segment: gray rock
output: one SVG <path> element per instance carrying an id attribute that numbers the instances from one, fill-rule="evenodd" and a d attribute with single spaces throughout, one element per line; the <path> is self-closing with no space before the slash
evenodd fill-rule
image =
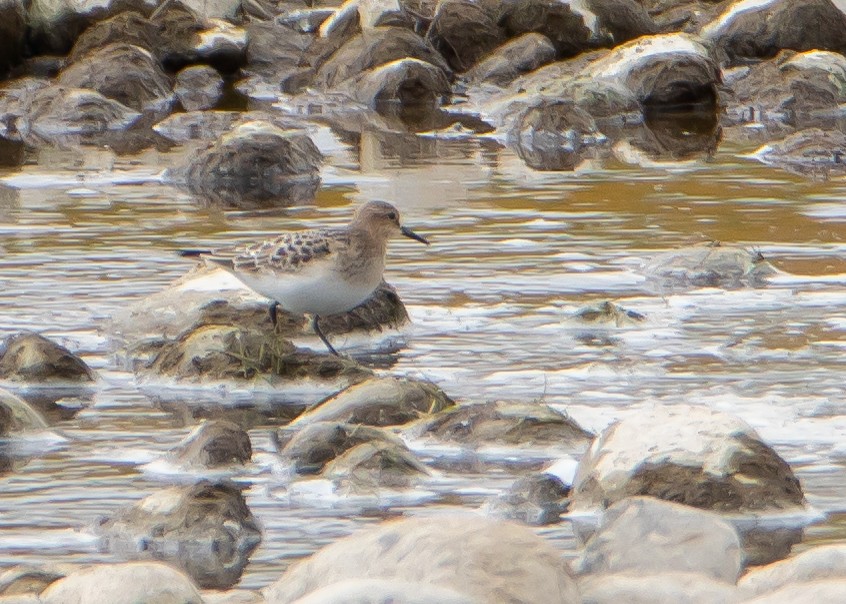
<path id="1" fill-rule="evenodd" d="M 180 572 L 161 562 L 132 562 L 117 564 L 102 564 L 77 571 L 49 586 L 40 596 L 42 604 L 114 604 L 118 602 L 131 602 L 137 604 L 204 604 L 200 594 L 190 579 Z"/>
<path id="2" fill-rule="evenodd" d="M 386 103 L 408 106 L 439 105 L 442 98 L 448 96 L 451 91 L 449 80 L 441 69 L 429 63 L 416 59 L 406 58 L 375 67 L 353 78 L 344 81 L 336 90 L 365 105 L 378 109 Z"/>
<path id="3" fill-rule="evenodd" d="M 172 462 L 186 468 L 213 468 L 244 464 L 250 461 L 252 454 L 252 448 L 248 433 L 235 423 L 223 420 L 204 421 L 175 447 L 168 452 L 167 457 Z"/>
<path id="4" fill-rule="evenodd" d="M 174 97 L 170 80 L 161 68 L 156 58 L 144 49 L 129 44 L 117 43 L 100 48 L 82 56 L 64 68 L 58 78 L 58 83 L 66 87 L 85 88 L 95 90 L 105 96 L 140 112 L 168 110 L 174 101 Z"/>
<path id="5" fill-rule="evenodd" d="M 305 131 L 283 130 L 270 123 L 262 121 L 250 121 L 239 125 L 231 131 L 223 135 L 210 147 L 198 153 L 182 168 L 168 171 L 166 178 L 173 182 L 184 182 L 192 193 L 210 201 L 241 207 L 251 207 L 298 202 L 312 198 L 320 181 L 319 170 L 324 158 Z"/>
<path id="6" fill-rule="evenodd" d="M 390 442 L 376 442 L 372 441 L 360 444 L 346 451 L 326 464 L 322 473 L 323 478 L 333 481 L 338 489 L 346 493 L 371 493 L 379 488 L 398 489 L 409 488 L 416 482 L 430 474 L 428 470 L 405 445 L 400 446 Z"/>
<path id="7" fill-rule="evenodd" d="M 438 2 L 435 14 L 427 33 L 426 39 L 447 61 L 452 69 L 459 72 L 467 71 L 483 57 L 506 41 L 505 31 L 497 25 L 495 16 L 484 3 L 478 3 L 471 0 L 442 0 Z"/>
<path id="8" fill-rule="evenodd" d="M 832 50 L 838 52 L 846 52 L 846 39 L 842 34 L 846 26 L 846 15 L 830 0 L 809 0 L 799 3 L 788 0 L 767 0 L 752 2 L 748 0 L 737 0 L 726 8 L 717 18 L 702 29 L 701 36 L 714 43 L 726 56 L 730 63 L 746 58 L 772 57 L 781 49 L 806 50 Z"/>
<path id="9" fill-rule="evenodd" d="M 738 588 L 748 598 L 771 593 L 796 584 L 802 584 L 820 581 L 839 581 L 843 586 L 846 582 L 846 545 L 833 544 L 813 547 L 787 559 L 765 566 L 752 569 L 738 581 Z M 782 600 L 786 602 L 799 600 Z M 819 601 L 815 599 L 807 601 Z"/>
<path id="10" fill-rule="evenodd" d="M 627 573 L 640 576 L 668 572 L 699 573 L 713 579 L 734 585 L 742 569 L 743 560 L 740 540 L 734 528 L 714 513 L 649 497 L 633 497 L 618 502 L 604 511 L 599 527 L 586 543 L 577 567 L 579 573 L 597 575 Z"/>
<path id="11" fill-rule="evenodd" d="M 31 100 L 25 126 L 17 128 L 44 139 L 53 140 L 69 135 L 89 135 L 126 130 L 138 120 L 141 114 L 112 99 L 107 98 L 98 92 L 88 89 L 68 88 L 52 85 L 36 92 Z"/>
<path id="12" fill-rule="evenodd" d="M 207 591 L 202 594 L 204 604 L 266 604 L 264 599 L 259 592 L 245 589 L 236 589 L 225 591 Z"/>
<path id="13" fill-rule="evenodd" d="M 18 0 L 4 0 L 0 5 L 0 75 L 5 76 L 10 68 L 21 62 L 23 55 L 26 30 L 26 20 L 25 15 L 26 11 L 24 3 Z"/>
<path id="14" fill-rule="evenodd" d="M 454 405 L 454 401 L 439 387 L 429 382 L 405 378 L 383 377 L 385 378 L 372 378 L 349 387 L 336 394 L 321 400 L 291 423 L 291 427 L 297 427 L 320 421 L 339 421 L 354 424 L 381 426 L 401 425 L 413 420 L 441 411 Z"/>
<path id="15" fill-rule="evenodd" d="M 83 360 L 64 347 L 38 334 L 31 332 L 23 332 L 6 337 L 0 345 L 0 379 L 18 382 L 92 382 L 96 378 L 93 372 Z"/>
<path id="16" fill-rule="evenodd" d="M 585 324 L 605 324 L 619 327 L 636 325 L 643 322 L 646 318 L 644 315 L 633 310 L 627 309 L 608 300 L 595 304 L 591 304 L 583 307 L 574 313 L 573 318 Z"/>
<path id="17" fill-rule="evenodd" d="M 174 90 L 185 111 L 194 111 L 213 108 L 219 101 L 222 95 L 224 82 L 217 70 L 208 66 L 191 66 L 180 71 L 177 75 Z"/>
<path id="18" fill-rule="evenodd" d="M 846 582 L 840 579 L 821 580 L 790 584 L 776 591 L 764 594 L 751 599 L 743 600 L 744 604 L 781 604 L 805 602 L 817 604 L 840 604 L 846 600 Z"/>
<path id="19" fill-rule="evenodd" d="M 763 146 L 754 152 L 754 157 L 763 163 L 777 166 L 792 172 L 812 177 L 823 178 L 846 171 L 846 134 L 838 131 L 830 131 L 817 128 L 808 128 L 792 134 L 781 140 Z"/>
<path id="20" fill-rule="evenodd" d="M 0 437 L 5 437 L 28 431 L 41 431 L 47 429 L 47 424 L 42 415 L 22 399 L 7 391 L 0 389 Z"/>
<path id="21" fill-rule="evenodd" d="M 557 551 L 525 527 L 470 515 L 438 516 L 431 518 L 416 518 L 386 523 L 342 539 L 324 548 L 311 557 L 288 568 L 283 577 L 263 591 L 268 604 L 288 603 L 336 582 L 353 579 L 381 579 L 407 581 L 420 581 L 457 592 L 471 599 L 492 604 L 519 604 L 523 603 L 574 604 L 581 601 L 575 585 Z"/>
<path id="22" fill-rule="evenodd" d="M 531 525 L 539 525 L 554 524 L 560 521 L 560 514 L 566 511 L 568 504 L 567 496 L 571 488 L 559 478 L 547 473 L 536 473 L 516 480 L 507 491 L 488 500 L 483 506 L 483 511 L 492 517 L 518 521 Z"/>
<path id="23" fill-rule="evenodd" d="M 79 60 L 87 54 L 113 44 L 129 44 L 143 49 L 154 55 L 158 52 L 161 41 L 158 30 L 154 24 L 142 14 L 136 11 L 124 11 L 112 17 L 95 23 L 83 31 L 77 39 L 72 48 L 68 58 L 72 62 Z"/>
<path id="24" fill-rule="evenodd" d="M 763 256 L 760 252 L 751 251 L 741 247 L 712 242 L 688 247 L 681 250 L 673 250 L 659 254 L 643 265 L 642 272 L 651 282 L 663 290 L 688 289 L 698 287 L 720 287 L 724 288 L 757 287 L 765 285 L 767 278 L 774 275 L 778 272 Z"/>
<path id="25" fill-rule="evenodd" d="M 554 60 L 556 56 L 555 48 L 546 36 L 536 33 L 526 33 L 508 41 L 482 56 L 466 74 L 466 79 L 471 82 L 488 82 L 502 86 L 506 85 L 523 73 L 530 72 Z"/>
<path id="26" fill-rule="evenodd" d="M 396 604 L 482 604 L 480 600 L 475 599 L 451 589 L 423 582 L 418 582 L 378 579 L 351 579 L 338 582 L 316 590 L 296 600 L 293 604 L 384 604 L 388 602 Z"/>
<path id="27" fill-rule="evenodd" d="M 250 22 L 246 26 L 249 37 L 247 51 L 245 72 L 262 81 L 271 89 L 279 92 L 296 93 L 310 82 L 315 72 L 312 62 L 316 60 L 317 53 L 313 47 L 316 36 L 312 33 L 297 31 L 294 25 L 273 21 L 266 22 Z"/>
<path id="28" fill-rule="evenodd" d="M 151 559 L 167 561 L 187 573 L 200 587 L 222 589 L 233 586 L 240 578 L 249 556 L 261 541 L 261 532 L 238 487 L 226 482 L 214 484 L 203 480 L 195 485 L 169 488 L 149 496 L 138 503 L 118 511 L 96 527 L 106 546 L 124 556 L 142 560 Z"/>
<path id="29" fill-rule="evenodd" d="M 741 601 L 738 591 L 735 586 L 709 578 L 699 573 L 660 572 L 653 574 L 634 573 L 630 574 L 604 574 L 596 576 L 588 575 L 579 580 L 579 588 L 584 604 L 680 604 L 733 604 Z"/>

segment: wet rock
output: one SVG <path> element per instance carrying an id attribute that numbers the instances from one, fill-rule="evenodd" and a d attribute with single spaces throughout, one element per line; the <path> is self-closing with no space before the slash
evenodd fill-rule
<path id="1" fill-rule="evenodd" d="M 221 136 L 212 146 L 196 154 L 185 167 L 166 172 L 166 179 L 172 182 L 184 182 L 191 192 L 208 200 L 241 207 L 253 207 L 296 202 L 312 198 L 320 181 L 319 170 L 324 157 L 304 131 L 285 130 L 265 121 L 250 121 Z"/>
<path id="2" fill-rule="evenodd" d="M 649 497 L 634 497 L 619 501 L 604 511 L 599 527 L 586 543 L 577 567 L 579 574 L 606 574 L 627 573 L 641 575 L 666 572 L 700 573 L 712 579 L 734 585 L 742 569 L 743 560 L 740 540 L 734 528 L 714 513 Z"/>
<path id="3" fill-rule="evenodd" d="M 530 167 L 539 170 L 571 171 L 588 158 L 596 146 L 604 142 L 605 138 L 598 130 L 591 116 L 572 102 L 565 100 L 544 100 L 524 110 L 517 120 L 512 135 L 519 156 Z"/>
<path id="4" fill-rule="evenodd" d="M 95 380 L 94 372 L 81 359 L 66 348 L 38 334 L 31 332 L 22 332 L 7 337 L 0 345 L 0 379 L 18 382 L 90 382 Z"/>
<path id="5" fill-rule="evenodd" d="M 802 584 L 825 580 L 836 580 L 843 584 L 846 577 L 846 546 L 839 544 L 832 544 L 813 547 L 790 558 L 776 562 L 767 566 L 751 569 L 738 583 L 739 589 L 747 598 L 772 593 L 794 584 Z"/>
<path id="6" fill-rule="evenodd" d="M 93 89 L 107 97 L 138 111 L 156 111 L 169 109 L 174 99 L 170 80 L 160 67 L 157 60 L 147 51 L 136 46 L 120 43 L 106 46 L 81 57 L 66 67 L 59 75 L 58 84 L 69 87 Z"/>
<path id="7" fill-rule="evenodd" d="M 169 460 L 183 468 L 213 468 L 244 464 L 250 461 L 252 454 L 252 449 L 249 436 L 246 431 L 233 422 L 222 420 L 205 421 L 198 426 L 181 442 L 169 452 L 167 456 Z"/>
<path id="8" fill-rule="evenodd" d="M 180 381 L 193 381 L 250 380 L 260 376 L 271 384 L 301 380 L 336 381 L 345 384 L 355 383 L 370 376 L 371 372 L 351 359 L 324 354 L 315 354 L 298 350 L 289 340 L 265 331 L 250 330 L 235 326 L 210 324 L 198 326 L 187 331 L 175 340 L 162 346 L 150 365 L 141 372 L 145 374 L 160 377 L 170 377 Z"/>
<path id="9" fill-rule="evenodd" d="M 611 324 L 617 327 L 629 326 L 636 325 L 643 322 L 646 317 L 642 314 L 636 311 L 625 308 L 608 300 L 599 303 L 585 306 L 574 313 L 574 318 L 579 321 L 589 324 Z"/>
<path id="10" fill-rule="evenodd" d="M 292 432 L 290 427 L 273 434 L 280 456 L 293 467 L 294 471 L 300 474 L 313 474 L 320 473 L 326 464 L 361 444 L 369 444 L 376 448 L 385 445 L 395 450 L 407 449 L 402 441 L 396 436 L 381 429 L 364 425 L 358 425 L 333 422 L 316 422 Z"/>
<path id="11" fill-rule="evenodd" d="M 804 50 L 830 50 L 838 52 L 846 52 L 846 41 L 842 34 L 846 26 L 846 15 L 830 0 L 808 0 L 800 4 L 786 0 L 738 0 L 726 8 L 722 14 L 702 29 L 701 35 L 706 39 L 713 42 L 726 57 L 729 62 L 736 62 L 745 58 L 772 57 L 783 49 Z"/>
<path id="12" fill-rule="evenodd" d="M 800 510 L 804 500 L 801 488 L 788 464 L 760 438 L 750 426 L 738 418 L 700 406 L 680 404 L 641 411 L 611 425 L 598 437 L 580 462 L 571 494 L 571 509 L 581 510 L 611 505 L 630 496 L 645 495 L 705 509 L 726 512 L 738 512 L 772 510 Z"/>
<path id="13" fill-rule="evenodd" d="M 246 26 L 249 37 L 245 71 L 263 82 L 276 93 L 280 92 L 295 93 L 309 84 L 315 72 L 312 63 L 316 58 L 312 47 L 315 40 L 314 34 L 297 31 L 293 25 L 271 21 L 250 23 Z"/>
<path id="14" fill-rule="evenodd" d="M 222 77 L 215 69 L 207 66 L 192 66 L 181 70 L 176 77 L 174 90 L 183 108 L 188 111 L 194 111 L 213 108 L 219 101 L 222 95 L 224 84 Z"/>
<path id="15" fill-rule="evenodd" d="M 70 135 L 91 135 L 114 131 L 124 131 L 136 122 L 141 114 L 112 99 L 107 98 L 98 92 L 86 89 L 68 88 L 52 85 L 36 92 L 29 105 L 29 112 L 24 122 L 18 124 L 17 130 L 47 140 L 51 140 Z"/>
<path id="16" fill-rule="evenodd" d="M 429 42 L 447 61 L 452 69 L 458 72 L 467 71 L 483 57 L 506 41 L 505 32 L 496 23 L 495 16 L 488 11 L 485 5 L 468 0 L 441 0 L 437 5 L 436 11 L 426 37 Z"/>
<path id="17" fill-rule="evenodd" d="M 405 445 L 400 446 L 390 442 L 375 442 L 371 441 L 360 444 L 346 451 L 339 456 L 327 463 L 322 473 L 323 477 L 334 482 L 339 489 L 352 493 L 368 493 L 380 488 L 399 489 L 410 487 L 421 478 L 430 475 L 428 470 Z"/>
<path id="18" fill-rule="evenodd" d="M 24 565 L 18 565 L 7 569 L 0 573 L 0 596 L 7 596 L 27 594 L 37 594 L 43 591 L 47 586 L 64 577 L 66 573 L 59 569 L 42 566 Z"/>
<path id="19" fill-rule="evenodd" d="M 661 572 L 653 574 L 603 574 L 596 576 L 588 575 L 579 581 L 579 589 L 585 604 L 676 604 L 683 602 L 690 604 L 732 604 L 740 601 L 737 588 L 724 582 L 711 579 L 699 573 Z"/>
<path id="20" fill-rule="evenodd" d="M 143 15 L 136 11 L 124 11 L 112 17 L 95 23 L 83 31 L 74 44 L 68 58 L 72 63 L 90 53 L 110 45 L 119 43 L 132 45 L 143 49 L 155 55 L 161 42 L 158 33 L 156 26 Z"/>
<path id="21" fill-rule="evenodd" d="M 478 604 L 477 600 L 451 589 L 422 582 L 417 582 L 377 579 L 352 579 L 338 582 L 316 590 L 296 600 L 293 604 L 372 604 L 376 602 L 390 602 L 394 604 Z"/>
<path id="22" fill-rule="evenodd" d="M 32 103 L 39 92 L 50 86 L 50 81 L 44 78 L 30 77 L 25 77 L 5 82 L 0 89 L 0 135 L 9 140 L 19 141 L 29 136 L 29 115 Z"/>
<path id="23" fill-rule="evenodd" d="M 504 492 L 487 501 L 483 507 L 484 512 L 494 517 L 522 522 L 531 525 L 539 525 L 554 524 L 560 522 L 560 514 L 566 511 L 568 504 L 567 496 L 570 489 L 559 477 L 544 473 L 536 473 L 518 479 Z"/>
<path id="24" fill-rule="evenodd" d="M 612 83 L 623 83 L 644 107 L 671 107 L 683 104 L 714 104 L 716 99 L 716 86 L 720 79 L 718 66 L 706 47 L 694 37 L 684 34 L 664 34 L 640 38 L 614 48 L 611 52 L 588 65 L 580 75 L 585 78 Z"/>
<path id="25" fill-rule="evenodd" d="M 535 33 L 526 33 L 508 41 L 487 53 L 466 73 L 466 79 L 471 82 L 489 82 L 503 87 L 508 84 L 521 74 L 532 71 L 554 60 L 556 56 L 556 51 L 549 38 L 541 34 Z"/>
<path id="26" fill-rule="evenodd" d="M 641 4 L 655 24 L 658 33 L 684 32 L 694 34 L 698 34 L 705 25 L 715 19 L 730 0 L 709 1 L 693 0 L 642 0 Z"/>
<path id="27" fill-rule="evenodd" d="M 440 104 L 440 100 L 450 94 L 451 88 L 447 77 L 441 69 L 429 63 L 415 59 L 401 59 L 371 69 L 354 78 L 347 80 L 336 89 L 353 99 L 367 106 L 378 108 L 386 103 L 399 104 L 404 106 L 427 105 L 435 106 Z"/>
<path id="28" fill-rule="evenodd" d="M 846 172 L 846 134 L 838 131 L 827 131 L 816 128 L 808 128 L 790 135 L 782 140 L 760 147 L 753 156 L 763 163 L 778 166 L 789 171 L 813 177 L 826 177 L 831 174 Z"/>
<path id="29" fill-rule="evenodd" d="M 821 580 L 788 585 L 776 591 L 747 600 L 743 600 L 744 604 L 782 604 L 790 602 L 812 602 L 816 604 L 841 604 L 846 596 L 846 583 L 841 579 L 835 580 Z"/>
<path id="30" fill-rule="evenodd" d="M 7 0 L 0 7 L 0 76 L 5 76 L 11 68 L 21 62 L 23 56 L 26 27 L 26 12 L 25 5 L 18 0 Z"/>
<path id="31" fill-rule="evenodd" d="M 682 169 L 687 166 L 694 167 L 713 157 L 721 141 L 722 131 L 716 114 L 711 110 L 680 113 L 669 111 L 649 111 L 642 123 L 624 128 L 617 132 L 605 131 L 616 140 L 612 147 L 613 154 L 619 161 L 652 169 L 659 168 L 674 170 Z"/>
<path id="32" fill-rule="evenodd" d="M 769 276 L 777 274 L 777 270 L 765 259 L 761 253 L 734 246 L 714 242 L 691 246 L 682 250 L 674 250 L 660 254 L 644 264 L 642 271 L 649 279 L 665 288 L 717 287 L 730 288 L 763 286 Z"/>
<path id="33" fill-rule="evenodd" d="M 275 21 L 279 24 L 290 28 L 299 33 L 314 33 L 318 32 L 324 22 L 325 22 L 335 14 L 336 10 L 332 8 L 308 8 L 294 10 L 282 14 L 276 17 Z"/>
<path id="34" fill-rule="evenodd" d="M 454 405 L 454 401 L 436 385 L 424 381 L 389 377 L 379 378 L 375 377 L 349 387 L 336 394 L 321 400 L 291 423 L 292 427 L 301 426 L 320 421 L 340 421 L 352 424 L 362 424 L 376 426 L 401 425 L 428 415 L 439 412 Z"/>
<path id="35" fill-rule="evenodd" d="M 181 604 L 204 604 L 200 594 L 190 579 L 177 570 L 161 562 L 133 562 L 117 564 L 102 564 L 77 571 L 49 586 L 40 596 L 42 604 L 113 604 L 117 602 L 132 602 L 142 604 L 169 604 L 177 602 Z"/>
<path id="36" fill-rule="evenodd" d="M 581 602 L 575 585 L 556 551 L 539 537 L 524 527 L 471 515 L 439 516 L 432 518 L 417 518 L 385 523 L 342 539 L 324 548 L 311 557 L 288 568 L 283 577 L 263 591 L 269 604 L 289 602 L 335 583 L 352 579 L 380 579 L 404 581 L 423 581 L 427 584 L 454 590 L 472 600 L 494 604 L 544 602 L 565 604 Z"/>
<path id="37" fill-rule="evenodd" d="M 232 129 L 234 125 L 242 120 L 243 113 L 238 111 L 191 111 L 183 113 L 175 113 L 154 125 L 153 130 L 157 133 L 172 141 L 182 143 L 191 140 L 213 140 Z"/>
<path id="38" fill-rule="evenodd" d="M 108 519 L 103 520 L 97 528 L 107 546 L 122 555 L 138 559 L 155 559 L 167 561 L 188 574 L 200 587 L 221 589 L 230 587 L 238 581 L 250 555 L 261 541 L 261 532 L 239 489 L 233 484 L 202 481 L 194 485 L 168 488 L 149 496 L 136 504 L 118 511 Z"/>
<path id="39" fill-rule="evenodd" d="M 348 41 L 324 63 L 320 66 L 313 83 L 317 88 L 325 90 L 335 87 L 345 80 L 380 65 L 407 58 L 417 59 L 439 68 L 446 74 L 452 73 L 444 59 L 416 34 L 408 29 L 393 27 L 379 27 L 365 35 L 359 34 Z"/>
<path id="40" fill-rule="evenodd" d="M 0 389 L 0 437 L 5 437 L 27 431 L 41 431 L 47 429 L 47 424 L 42 415 L 22 399 L 7 391 Z"/>
<path id="41" fill-rule="evenodd" d="M 425 419 L 411 427 L 409 432 L 416 436 L 430 435 L 442 440 L 460 443 L 467 446 L 505 445 L 548 446 L 570 450 L 581 450 L 589 444 L 593 435 L 580 427 L 567 415 L 541 403 L 519 403 L 504 401 L 496 401 L 488 403 L 458 406 L 441 412 L 433 418 Z"/>

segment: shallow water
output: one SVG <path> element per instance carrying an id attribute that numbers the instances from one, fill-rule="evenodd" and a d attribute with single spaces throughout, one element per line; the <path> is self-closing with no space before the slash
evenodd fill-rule
<path id="1" fill-rule="evenodd" d="M 50 423 L 68 440 L 38 447 L 14 471 L 0 477 L 0 563 L 112 561 L 86 530 L 96 519 L 161 488 L 166 478 L 142 472 L 140 466 L 176 444 L 203 416 L 202 393 L 141 390 L 112 347 L 107 323 L 112 314 L 162 287 L 191 268 L 174 250 L 222 244 L 275 232 L 345 222 L 354 205 L 370 199 L 387 199 L 402 208 L 405 222 L 434 242 L 428 249 L 408 240 L 393 242 L 387 279 L 398 288 L 414 322 L 402 333 L 385 336 L 404 343 L 387 372 L 431 379 L 461 402 L 501 399 L 540 400 L 561 408 L 594 432 L 635 410 L 659 403 L 698 402 L 741 416 L 794 467 L 813 507 L 832 516 L 807 530 L 806 541 L 846 541 L 842 518 L 846 510 L 846 400 L 843 376 L 846 341 L 846 187 L 842 179 L 810 180 L 747 159 L 754 146 L 722 145 L 715 153 L 644 167 L 610 159 L 574 172 L 535 172 L 496 141 L 373 133 L 340 137 L 323 126 L 313 136 L 328 158 L 322 186 L 312 204 L 284 209 L 237 211 L 210 206 L 159 182 L 157 175 L 188 152 L 182 147 L 118 157 L 105 148 L 2 149 L 0 181 L 0 333 L 34 329 L 80 352 L 101 376 L 90 400 L 67 397 L 49 411 Z M 264 537 L 240 585 L 259 588 L 277 578 L 285 560 L 301 557 L 357 527 L 399 513 L 435 513 L 458 506 L 471 509 L 511 482 L 513 475 L 503 471 L 475 475 L 446 473 L 411 495 L 360 502 L 329 498 L 318 483 L 289 491 L 272 455 L 267 431 L 279 423 L 266 413 L 250 413 L 243 399 L 227 413 L 250 428 L 255 462 L 245 473 L 248 501 L 264 527 Z M 712 240 L 754 247 L 783 272 L 764 288 L 731 290 L 705 288 L 678 292 L 656 290 L 638 270 L 655 253 Z M 583 304 L 610 298 L 648 318 L 634 327 L 588 329 L 571 319 Z M 570 551 L 573 536 L 566 522 L 537 530 Z M 491 451 L 493 458 L 527 458 L 518 451 Z M 356 341 L 353 352 L 366 350 L 367 342 Z"/>

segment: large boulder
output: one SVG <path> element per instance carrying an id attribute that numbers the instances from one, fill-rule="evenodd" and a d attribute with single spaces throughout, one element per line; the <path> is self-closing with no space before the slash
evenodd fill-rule
<path id="1" fill-rule="evenodd" d="M 96 376 L 82 359 L 63 346 L 55 343 L 41 335 L 31 332 L 23 332 L 6 337 L 0 345 L 0 379 L 18 382 L 93 382 Z"/>
<path id="2" fill-rule="evenodd" d="M 159 562 L 132 562 L 117 564 L 103 564 L 79 570 L 52 584 L 40 595 L 40 601 L 44 604 L 113 604 L 120 602 L 139 604 L 203 604 L 203 600 L 198 590 L 188 577 L 166 564 Z"/>
<path id="3" fill-rule="evenodd" d="M 58 79 L 59 84 L 69 87 L 92 89 L 137 111 L 159 111 L 169 109 L 175 99 L 170 80 L 161 68 L 157 60 L 146 50 L 130 44 L 116 43 L 97 49 L 79 58 L 62 70 Z"/>
<path id="4" fill-rule="evenodd" d="M 739 418 L 701 406 L 679 404 L 639 411 L 609 426 L 594 442 L 579 464 L 571 494 L 571 509 L 590 509 L 609 506 L 628 497 L 643 495 L 719 512 L 741 512 L 783 510 L 800 511 L 805 502 L 801 487 L 790 467 L 751 427 Z"/>
<path id="5" fill-rule="evenodd" d="M 454 401 L 442 390 L 433 383 L 406 378 L 382 377 L 384 378 L 372 378 L 349 387 L 336 394 L 321 400 L 291 423 L 292 428 L 324 421 L 338 421 L 354 424 L 363 424 L 375 426 L 385 426 L 400 425 L 454 406 Z"/>
<path id="6" fill-rule="evenodd" d="M 565 604 L 581 602 L 574 583 L 557 551 L 525 527 L 470 515 L 440 516 L 430 518 L 416 518 L 387 523 L 340 540 L 324 548 L 311 557 L 289 567 L 283 577 L 263 591 L 268 604 L 284 604 L 334 583 L 354 579 L 387 579 L 403 581 L 420 581 L 455 591 L 472 599 L 491 604 L 517 604 L 526 603 Z"/>
<path id="7" fill-rule="evenodd" d="M 151 559 L 168 561 L 188 574 L 202 587 L 219 589 L 231 587 L 239 580 L 249 556 L 261 541 L 261 531 L 239 489 L 233 484 L 202 481 L 194 485 L 169 488 L 149 496 L 138 503 L 118 511 L 109 518 L 102 520 L 96 528 L 109 548 L 125 556 L 137 559 Z"/>
<path id="8" fill-rule="evenodd" d="M 723 13 L 702 29 L 701 36 L 714 43 L 725 56 L 728 62 L 735 62 L 745 59 L 775 56 L 782 49 L 802 50 L 830 50 L 838 52 L 846 52 L 846 38 L 842 35 L 846 27 L 846 16 L 832 0 L 806 0 L 800 3 L 789 0 L 737 0 L 726 8 Z"/>
<path id="9" fill-rule="evenodd" d="M 427 33 L 427 39 L 432 45 L 447 61 L 452 69 L 458 72 L 467 71 L 482 57 L 506 41 L 505 31 L 497 25 L 495 17 L 484 3 L 475 2 L 471 0 L 440 0 L 438 4 L 434 17 Z"/>
<path id="10" fill-rule="evenodd" d="M 166 177 L 171 181 L 185 184 L 191 192 L 208 200 L 243 207 L 261 206 L 302 201 L 312 198 L 320 181 L 319 171 L 323 157 L 306 132 L 282 129 L 270 123 L 262 121 L 251 121 L 240 125 L 223 135 L 210 147 L 198 153 L 182 168 L 169 170 Z"/>
<path id="11" fill-rule="evenodd" d="M 743 560 L 740 540 L 734 528 L 714 513 L 649 497 L 634 497 L 619 501 L 604 511 L 599 527 L 585 545 L 577 567 L 578 573 L 596 575 L 626 573 L 642 576 L 656 573 L 669 572 L 700 573 L 710 578 L 734 585 L 742 569 Z"/>

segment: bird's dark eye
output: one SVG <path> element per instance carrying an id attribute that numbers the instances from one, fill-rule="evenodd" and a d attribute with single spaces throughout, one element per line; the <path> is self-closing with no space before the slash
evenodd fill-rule
<path id="1" fill-rule="evenodd" d="M 397 219 L 398 218 L 396 213 L 394 212 L 390 212 L 388 215 L 389 220 L 396 221 Z"/>

